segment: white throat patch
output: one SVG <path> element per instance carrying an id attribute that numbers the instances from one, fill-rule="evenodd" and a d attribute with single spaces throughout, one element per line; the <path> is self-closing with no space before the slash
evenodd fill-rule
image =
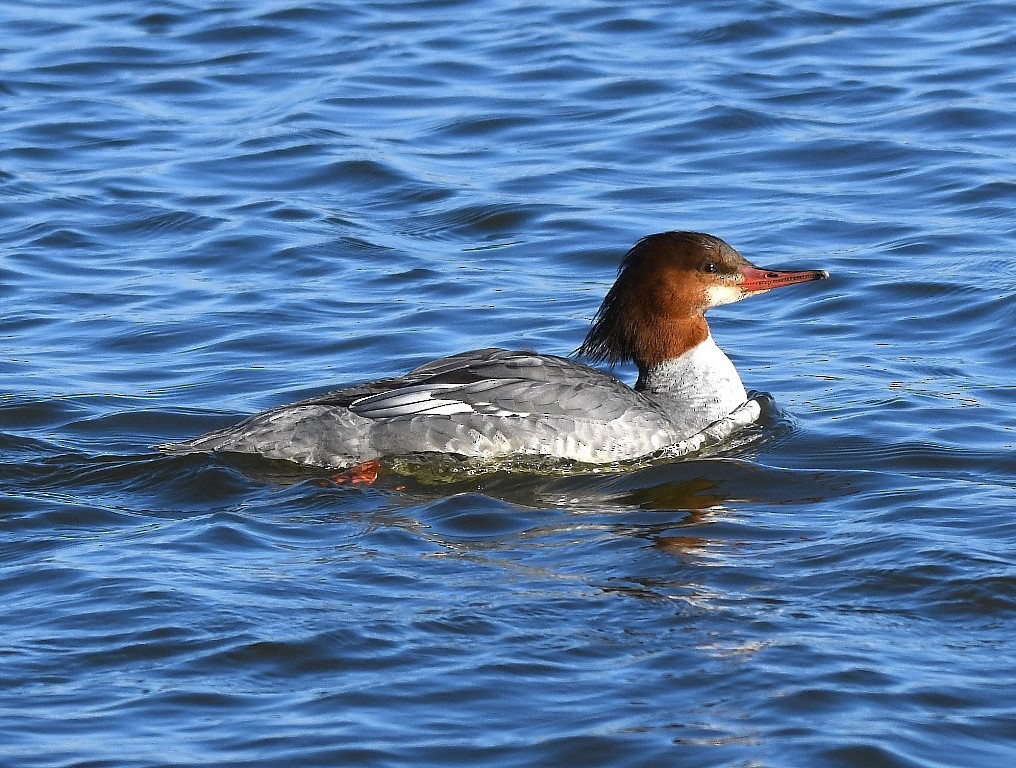
<path id="1" fill-rule="evenodd" d="M 739 285 L 734 283 L 725 284 L 711 285 L 706 289 L 707 301 L 707 306 L 713 307 L 736 302 L 746 297 Z"/>

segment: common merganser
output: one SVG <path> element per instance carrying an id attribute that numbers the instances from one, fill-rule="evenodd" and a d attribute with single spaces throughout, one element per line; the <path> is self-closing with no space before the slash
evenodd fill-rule
<path id="1" fill-rule="evenodd" d="M 504 459 L 527 456 L 601 464 L 630 460 L 679 445 L 745 406 L 748 395 L 734 366 L 712 339 L 704 311 L 779 287 L 829 277 L 825 270 L 783 271 L 759 269 L 720 238 L 694 232 L 668 232 L 647 236 L 630 248 L 577 353 L 593 362 L 613 364 L 633 361 L 639 369 L 634 389 L 611 375 L 565 357 L 499 349 L 477 349 L 430 362 L 403 376 L 364 383 L 258 413 L 241 422 L 182 443 L 159 446 L 169 452 L 236 452 L 327 468 L 364 467 L 385 458 L 435 452 L 475 459 Z"/>

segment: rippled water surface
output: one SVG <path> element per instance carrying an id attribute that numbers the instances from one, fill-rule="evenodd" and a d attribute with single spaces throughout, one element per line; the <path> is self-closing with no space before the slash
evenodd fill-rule
<path id="1" fill-rule="evenodd" d="M 1011 3 L 608 2 L 126 2 L 10 3 L 0 6 L 0 495 L 0 764 L 12 766 L 1004 766 L 1016 759 L 1016 525 L 1014 515 L 1016 104 L 1016 7 Z M 251 412 L 349 382 L 395 374 L 439 355 L 492 344 L 565 354 L 577 347 L 625 249 L 641 235 L 669 228 L 713 232 L 765 266 L 828 268 L 834 278 L 713 311 L 712 329 L 750 387 L 772 393 L 784 413 L 750 450 L 621 472 L 549 476 L 512 472 L 429 481 L 388 472 L 371 488 L 337 487 L 318 474 L 196 456 L 161 456 L 150 447 L 228 424 Z"/>

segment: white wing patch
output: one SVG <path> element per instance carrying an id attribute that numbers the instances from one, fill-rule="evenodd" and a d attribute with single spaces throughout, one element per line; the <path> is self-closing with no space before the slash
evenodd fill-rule
<path id="1" fill-rule="evenodd" d="M 463 389 L 461 384 L 424 383 L 400 388 L 394 391 L 366 396 L 353 401 L 349 407 L 351 411 L 365 418 L 376 419 L 386 419 L 424 415 L 443 416 L 466 413 L 478 413 L 495 416 L 528 416 L 528 413 L 506 410 L 486 401 L 469 402 L 456 396 L 454 391 Z M 468 396 L 468 391 L 461 393 Z"/>
<path id="2" fill-rule="evenodd" d="M 522 417 L 531 415 L 531 412 L 526 412 L 507 410 L 494 405 L 489 402 L 478 402 L 471 403 L 471 407 L 474 412 L 488 415 L 505 417 L 510 416 L 518 416 Z"/>

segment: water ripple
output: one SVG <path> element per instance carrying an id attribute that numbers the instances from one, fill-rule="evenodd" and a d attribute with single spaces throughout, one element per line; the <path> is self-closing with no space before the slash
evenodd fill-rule
<path id="1" fill-rule="evenodd" d="M 0 556 L 0 591 L 4 597 L 0 762 L 28 766 L 95 765 L 458 764 L 703 765 L 1003 765 L 1011 761 L 1013 697 L 1004 691 L 1013 626 L 1013 338 L 1012 9 L 1005 3 L 650 5 L 581 2 L 558 6 L 481 3 L 176 3 L 4 5 L 0 293 Z M 429 479 L 387 471 L 373 488 L 340 488 L 325 475 L 271 462 L 159 455 L 150 446 L 229 424 L 248 413 L 354 381 L 393 374 L 460 349 L 502 344 L 564 354 L 576 348 L 628 245 L 665 227 L 712 231 L 764 265 L 829 268 L 834 278 L 816 287 L 716 309 L 709 322 L 750 387 L 772 392 L 783 410 L 763 437 L 734 453 L 624 471 L 547 475 L 527 469 Z"/>

